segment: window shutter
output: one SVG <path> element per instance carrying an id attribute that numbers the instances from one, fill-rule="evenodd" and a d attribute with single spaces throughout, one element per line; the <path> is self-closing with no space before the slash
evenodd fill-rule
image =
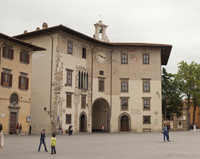
<path id="1" fill-rule="evenodd" d="M 26 56 L 26 60 L 27 64 L 29 64 L 29 60 L 30 56 L 28 53 Z"/>
<path id="2" fill-rule="evenodd" d="M 20 62 L 22 62 L 22 52 L 20 52 Z"/>
<path id="3" fill-rule="evenodd" d="M 28 90 L 29 80 L 29 78 L 26 78 L 26 90 Z"/>
<path id="4" fill-rule="evenodd" d="M 10 58 L 13 59 L 14 57 L 14 50 L 12 48 L 10 51 Z"/>
<path id="5" fill-rule="evenodd" d="M 5 57 L 5 53 L 6 49 L 7 48 L 3 47 L 3 57 Z"/>
<path id="6" fill-rule="evenodd" d="M 4 81 L 4 73 L 2 71 L 1 76 L 1 84 L 3 87 Z"/>
<path id="7" fill-rule="evenodd" d="M 12 74 L 10 74 L 9 77 L 9 86 L 12 87 Z"/>
<path id="8" fill-rule="evenodd" d="M 19 75 L 19 81 L 18 88 L 21 89 L 21 77 Z"/>

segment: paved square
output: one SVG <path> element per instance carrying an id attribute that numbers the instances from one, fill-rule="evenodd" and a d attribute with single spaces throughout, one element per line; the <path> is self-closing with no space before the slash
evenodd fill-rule
<path id="1" fill-rule="evenodd" d="M 200 132 L 185 131 L 183 132 L 170 132 L 170 138 L 171 142 L 163 142 L 163 138 L 161 133 L 120 133 L 114 134 L 106 133 L 80 134 L 69 136 L 65 135 L 61 136 L 56 136 L 57 140 L 56 151 L 57 149 L 57 155 L 50 155 L 50 142 L 51 136 L 47 136 L 46 141 L 47 146 L 49 152 L 45 152 L 42 144 L 41 152 L 37 152 L 39 141 L 40 136 L 38 135 L 27 136 L 5 135 L 5 145 L 4 149 L 0 149 L 0 159 L 45 159 L 49 158 L 58 159 L 187 159 L 200 158 Z"/>

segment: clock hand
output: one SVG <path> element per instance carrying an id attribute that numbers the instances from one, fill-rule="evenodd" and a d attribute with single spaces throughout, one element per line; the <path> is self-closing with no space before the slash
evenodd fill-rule
<path id="1" fill-rule="evenodd" d="M 106 58 L 101 55 L 99 55 L 100 57 L 106 59 Z"/>

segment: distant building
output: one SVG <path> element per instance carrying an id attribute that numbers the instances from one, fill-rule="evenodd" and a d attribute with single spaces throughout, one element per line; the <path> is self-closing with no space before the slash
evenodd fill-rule
<path id="1" fill-rule="evenodd" d="M 161 65 L 166 65 L 171 51 L 172 46 L 163 44 L 137 43 L 115 43 L 109 42 L 106 32 L 106 26 L 100 20 L 95 26 L 95 31 L 94 38 L 85 35 L 62 25 L 52 27 L 48 27 L 45 22 L 42 29 L 38 28 L 34 31 L 15 36 L 15 37 L 23 40 L 43 47 L 47 49 L 45 53 L 35 52 L 33 56 L 31 100 L 31 122 L 33 133 L 39 133 L 44 127 L 48 133 L 58 131 L 59 125 L 65 132 L 71 124 L 75 132 L 85 132 L 100 131 L 102 124 L 106 132 L 135 131 L 133 132 L 154 131 L 160 131 L 162 123 L 161 98 Z"/>
<path id="2" fill-rule="evenodd" d="M 30 102 L 31 98 L 30 97 L 31 67 L 32 55 L 33 51 L 40 51 L 45 49 L 22 41 L 8 36 L 0 33 L 0 67 L 1 75 L 0 98 L 0 121 L 3 125 L 3 131 L 6 133 L 16 134 L 16 127 L 17 123 L 22 124 L 22 133 L 27 133 L 29 129 L 30 113 Z"/>

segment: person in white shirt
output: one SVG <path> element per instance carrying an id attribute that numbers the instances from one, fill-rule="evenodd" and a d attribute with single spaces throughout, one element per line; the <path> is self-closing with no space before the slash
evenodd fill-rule
<path id="1" fill-rule="evenodd" d="M 0 124 L 0 148 L 3 149 L 4 144 L 4 140 L 3 129 L 2 131 L 3 127 L 1 123 Z"/>

